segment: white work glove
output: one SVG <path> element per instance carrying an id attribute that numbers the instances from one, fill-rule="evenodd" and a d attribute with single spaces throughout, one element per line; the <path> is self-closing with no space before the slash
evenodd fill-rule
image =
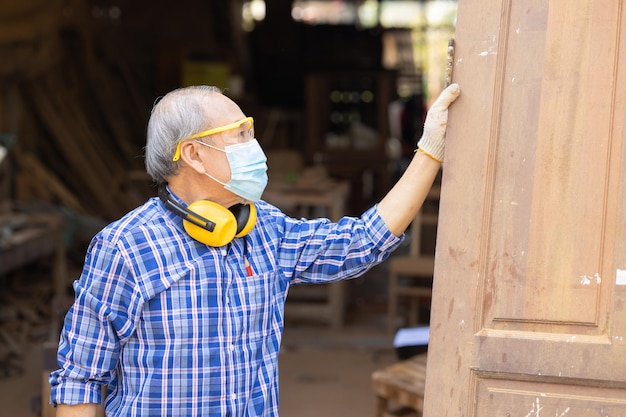
<path id="1" fill-rule="evenodd" d="M 417 144 L 418 148 L 417 151 L 425 154 L 438 162 L 442 162 L 444 157 L 445 138 L 448 116 L 448 108 L 450 104 L 456 100 L 460 93 L 460 88 L 458 84 L 454 83 L 445 88 L 428 111 L 424 126 L 423 135 Z"/>

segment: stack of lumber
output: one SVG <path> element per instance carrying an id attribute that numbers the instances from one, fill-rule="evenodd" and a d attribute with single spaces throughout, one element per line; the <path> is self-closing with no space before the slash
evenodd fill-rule
<path id="1" fill-rule="evenodd" d="M 7 157 L 13 159 L 15 188 L 14 193 L 17 200 L 41 200 L 60 205 L 78 213 L 109 220 L 113 220 L 139 204 L 154 193 L 147 175 L 136 175 L 144 171 L 143 150 L 146 126 L 153 94 L 146 85 L 140 65 L 133 59 L 131 51 L 125 50 L 123 42 L 112 44 L 108 38 L 110 33 L 95 26 L 87 3 L 82 0 L 25 0 L 21 2 L 6 2 L 0 5 L 0 25 L 8 29 L 0 34 L 0 52 L 11 59 L 0 60 L 0 132 L 10 132 L 16 135 L 18 141 Z"/>

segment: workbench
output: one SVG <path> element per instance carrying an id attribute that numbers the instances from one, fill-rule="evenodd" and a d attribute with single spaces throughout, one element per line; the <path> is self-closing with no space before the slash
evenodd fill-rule
<path id="1" fill-rule="evenodd" d="M 56 214 L 40 213 L 25 213 L 10 211 L 0 214 L 0 277 L 40 259 L 52 256 L 52 269 L 51 273 L 53 290 L 52 309 L 53 315 L 51 319 L 50 339 L 58 339 L 58 334 L 61 314 L 63 314 L 63 302 L 67 272 L 66 257 L 64 241 L 64 220 L 62 216 Z"/>

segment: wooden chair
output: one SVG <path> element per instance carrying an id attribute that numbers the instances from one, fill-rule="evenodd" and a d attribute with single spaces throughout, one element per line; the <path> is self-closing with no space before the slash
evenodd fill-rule
<path id="1" fill-rule="evenodd" d="M 426 374 L 427 353 L 423 353 L 376 371 L 372 372 L 372 381 L 373 389 L 377 398 L 377 408 L 376 415 L 377 417 L 414 415 L 421 416 L 423 411 Z"/>
<path id="2" fill-rule="evenodd" d="M 434 269 L 434 255 L 423 255 L 421 251 L 421 245 L 422 227 L 427 226 L 436 226 L 438 218 L 437 214 L 427 214 L 420 211 L 412 222 L 410 229 L 409 254 L 404 256 L 393 256 L 388 260 L 389 278 L 388 305 L 388 330 L 390 334 L 396 331 L 400 297 L 409 297 L 408 325 L 412 327 L 417 326 L 419 321 L 419 302 L 425 298 L 430 302 L 432 294 L 432 280 Z M 428 196 L 426 201 L 439 201 L 440 187 L 433 187 Z M 404 277 L 410 277 L 409 286 L 400 280 Z M 417 280 L 421 281 L 420 285 L 411 285 Z"/>

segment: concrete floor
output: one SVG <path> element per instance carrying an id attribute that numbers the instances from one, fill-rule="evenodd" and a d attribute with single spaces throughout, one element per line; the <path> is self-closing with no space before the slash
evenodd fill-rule
<path id="1" fill-rule="evenodd" d="M 371 379 L 372 372 L 397 361 L 396 353 L 392 346 L 392 340 L 385 335 L 383 326 L 356 324 L 348 327 L 341 334 L 331 331 L 286 329 L 280 360 L 281 402 L 281 417 L 360 417 L 375 416 L 376 400 L 372 390 Z"/>
<path id="2" fill-rule="evenodd" d="M 386 271 L 382 264 L 364 276 L 350 282 L 348 289 L 349 301 L 345 327 L 338 331 L 321 324 L 303 323 L 287 323 L 284 334 L 280 358 L 281 416 L 286 417 L 366 417 L 375 415 L 375 397 L 372 390 L 370 376 L 373 371 L 398 361 L 392 338 L 386 331 Z M 43 359 L 42 341 L 25 346 L 18 364 L 23 370 L 9 377 L 0 376 L 0 401 L 3 405 L 2 415 L 28 417 L 41 416 L 41 398 Z"/>

